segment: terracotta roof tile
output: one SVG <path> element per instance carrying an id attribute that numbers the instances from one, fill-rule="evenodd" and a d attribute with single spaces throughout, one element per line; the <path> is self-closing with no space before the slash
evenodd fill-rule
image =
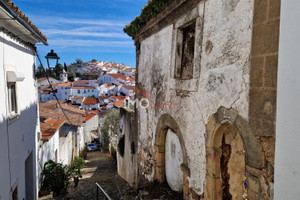
<path id="1" fill-rule="evenodd" d="M 115 79 L 118 79 L 119 78 L 126 81 L 127 80 L 127 76 L 126 76 L 122 74 L 113 74 L 109 73 L 107 74 Z"/>
<path id="2" fill-rule="evenodd" d="M 40 123 L 40 130 L 41 128 L 42 135 L 41 139 L 44 141 L 48 141 L 55 133 L 65 122 L 64 120 L 60 120 L 49 118 L 43 122 Z"/>
<path id="3" fill-rule="evenodd" d="M 97 104 L 98 103 L 98 99 L 92 98 L 85 98 L 82 103 L 88 105 Z"/>
<path id="4" fill-rule="evenodd" d="M 124 99 L 122 100 L 117 101 L 113 103 L 112 104 L 112 105 L 118 107 L 122 107 L 124 103 Z"/>
<path id="5" fill-rule="evenodd" d="M 62 84 L 57 84 L 57 86 L 63 87 L 70 86 L 73 84 L 71 83 L 60 83 Z"/>
<path id="6" fill-rule="evenodd" d="M 13 1 L 8 0 L 4 0 L 5 3 L 25 22 L 42 38 L 46 41 L 47 41 L 47 37 L 41 33 L 41 32 L 28 18 L 13 2 Z"/>

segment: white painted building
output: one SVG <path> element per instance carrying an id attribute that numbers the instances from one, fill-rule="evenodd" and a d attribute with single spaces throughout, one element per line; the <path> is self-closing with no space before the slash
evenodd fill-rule
<path id="1" fill-rule="evenodd" d="M 43 78 L 39 78 L 37 81 L 38 83 L 38 87 L 43 87 L 41 86 L 49 85 L 49 82 L 50 81 L 51 84 L 57 84 L 62 82 L 51 77 L 47 78 L 49 79 L 49 81 L 48 81 L 46 77 L 41 77 Z"/>
<path id="2" fill-rule="evenodd" d="M 98 90 L 93 86 L 74 86 L 72 87 L 71 88 L 70 95 L 86 97 L 94 95 L 96 98 L 98 95 Z"/>
<path id="3" fill-rule="evenodd" d="M 83 129 L 84 137 L 84 141 L 85 143 L 89 143 L 95 138 L 99 138 L 98 134 L 99 124 L 99 119 L 98 114 L 94 113 L 89 113 L 85 118 L 85 124 Z"/>
<path id="4" fill-rule="evenodd" d="M 60 141 L 60 129 L 63 124 L 64 124 L 64 120 L 60 120 L 48 119 L 41 123 L 41 139 L 38 144 L 38 190 L 42 189 L 41 188 L 42 180 L 42 172 L 44 165 L 47 161 L 52 160 L 56 162 L 60 160 L 59 154 L 60 156 L 60 145 L 59 147 Z"/>
<path id="5" fill-rule="evenodd" d="M 28 18 L 24 17 L 23 13 L 19 12 L 18 8 L 12 4 L 8 5 L 7 1 L 0 0 L 0 73 L 0 92 L 1 96 L 0 107 L 0 157 L 1 161 L 0 168 L 0 200 L 19 199 L 37 199 L 37 164 L 36 159 L 37 155 L 36 146 L 38 137 L 36 136 L 39 129 L 39 122 L 37 102 L 37 84 L 34 78 L 34 66 L 36 66 L 35 51 L 35 44 L 41 42 L 47 45 L 47 38 L 33 25 L 28 25 Z"/>
<path id="6" fill-rule="evenodd" d="M 68 99 L 71 93 L 71 87 L 72 83 L 63 83 L 59 84 L 56 86 L 57 90 L 57 95 L 58 99 Z"/>
<path id="7" fill-rule="evenodd" d="M 299 104 L 300 100 L 300 81 L 299 77 L 300 71 L 299 65 L 300 31 L 300 25 L 299 21 L 300 15 L 300 2 L 295 0 L 289 1 L 281 1 L 280 38 L 279 43 L 278 81 L 277 106 L 276 140 L 275 155 L 275 177 L 274 200 L 290 199 L 299 199 L 300 194 L 300 190 L 297 189 L 300 179 L 300 162 L 299 158 L 300 150 L 299 145 L 300 137 L 299 133 L 300 127 L 299 119 L 300 113 L 300 108 Z"/>

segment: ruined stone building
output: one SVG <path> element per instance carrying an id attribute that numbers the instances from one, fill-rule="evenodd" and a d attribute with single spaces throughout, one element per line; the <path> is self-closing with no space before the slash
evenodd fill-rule
<path id="1" fill-rule="evenodd" d="M 280 0 L 188 0 L 168 1 L 156 0 L 149 3 L 138 17 L 123 30 L 135 40 L 137 60 L 137 86 L 141 92 L 135 92 L 138 100 L 136 111 L 136 126 L 137 136 L 135 145 L 138 165 L 135 185 L 141 187 L 156 182 L 167 182 L 172 190 L 183 192 L 184 199 L 273 199 L 275 134 L 277 85 L 277 69 L 279 34 Z"/>

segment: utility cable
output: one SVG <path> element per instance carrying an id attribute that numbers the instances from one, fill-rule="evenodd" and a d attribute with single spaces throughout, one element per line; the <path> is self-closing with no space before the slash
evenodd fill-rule
<path id="1" fill-rule="evenodd" d="M 46 78 L 49 84 L 50 88 L 54 95 L 57 102 L 65 117 L 71 126 L 76 126 L 74 125 L 73 125 L 71 121 L 69 119 L 67 115 L 61 105 L 61 104 L 58 99 L 55 93 L 52 85 L 49 79 L 48 74 L 47 74 L 45 69 L 42 63 L 38 53 L 36 50 L 35 53 L 39 61 L 40 65 L 41 65 L 43 70 L 46 75 Z M 51 66 L 48 66 L 49 70 L 51 70 L 50 67 Z"/>

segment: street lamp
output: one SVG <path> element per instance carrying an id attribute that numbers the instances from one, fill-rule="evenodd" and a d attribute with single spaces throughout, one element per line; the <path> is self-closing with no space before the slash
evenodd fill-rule
<path id="1" fill-rule="evenodd" d="M 48 67 L 50 67 L 49 62 L 50 59 L 56 60 L 56 66 L 58 64 L 58 60 L 60 59 L 54 51 L 52 48 L 51 52 L 50 52 L 44 57 L 47 59 Z"/>

